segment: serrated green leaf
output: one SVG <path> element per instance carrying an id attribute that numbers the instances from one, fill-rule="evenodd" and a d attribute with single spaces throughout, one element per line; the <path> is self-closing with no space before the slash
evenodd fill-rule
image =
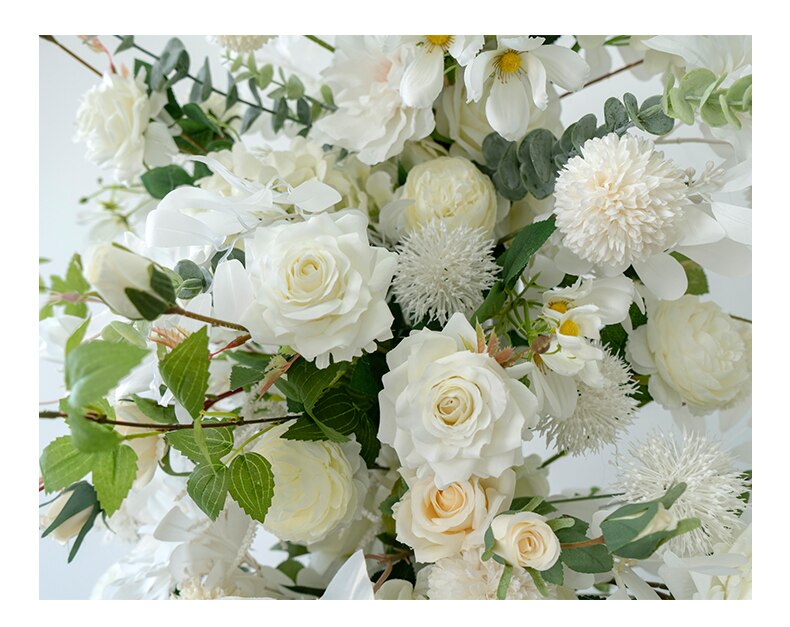
<path id="1" fill-rule="evenodd" d="M 201 441 L 205 443 L 205 449 L 196 438 L 196 429 L 184 429 L 171 431 L 166 434 L 165 439 L 173 447 L 197 464 L 205 462 L 207 456 L 212 462 L 216 462 L 232 451 L 234 444 L 233 427 L 229 426 L 225 427 L 205 428 L 206 425 L 220 420 L 207 418 L 202 421 L 202 427 L 198 432 L 202 437 Z"/>
<path id="2" fill-rule="evenodd" d="M 137 454 L 130 446 L 122 445 L 110 450 L 95 454 L 92 472 L 93 483 L 100 505 L 109 517 L 118 509 L 130 490 L 137 474 Z"/>
<path id="3" fill-rule="evenodd" d="M 230 473 L 227 467 L 218 462 L 210 465 L 206 464 L 197 465 L 187 481 L 187 492 L 200 509 L 212 520 L 216 520 L 223 509 L 230 484 Z"/>
<path id="4" fill-rule="evenodd" d="M 278 381 L 278 389 L 289 398 L 302 404 L 310 412 L 326 390 L 330 388 L 344 375 L 348 368 L 348 362 L 331 363 L 327 368 L 321 369 L 317 368 L 314 363 L 303 359 L 298 359 L 290 367 L 282 379 Z"/>
<path id="5" fill-rule="evenodd" d="M 40 460 L 40 467 L 44 482 L 45 491 L 49 493 L 66 487 L 78 481 L 90 472 L 92 466 L 94 454 L 83 452 L 75 448 L 70 436 L 66 435 L 58 438 L 49 443 L 42 453 Z"/>
<path id="6" fill-rule="evenodd" d="M 143 398 L 137 395 L 130 395 L 136 406 L 146 417 L 159 424 L 176 424 L 178 421 L 175 412 L 175 407 L 171 405 L 164 406 L 160 405 L 154 400 Z"/>
<path id="7" fill-rule="evenodd" d="M 101 398 L 119 383 L 121 379 L 140 363 L 148 351 L 132 345 L 96 340 L 78 345 L 65 357 L 65 378 L 67 386 L 71 391 L 68 404 L 76 408 L 82 407 L 97 399 Z"/>
<path id="8" fill-rule="evenodd" d="M 63 354 L 67 355 L 82 342 L 90 322 L 90 318 L 86 318 L 82 324 L 71 334 L 67 340 Z"/>
<path id="9" fill-rule="evenodd" d="M 234 365 L 231 370 L 230 377 L 230 389 L 236 389 L 241 387 L 245 388 L 262 380 L 265 376 L 265 371 L 240 365 Z"/>
<path id="10" fill-rule="evenodd" d="M 231 495 L 248 515 L 259 522 L 263 523 L 273 498 L 275 486 L 274 477 L 270 463 L 262 456 L 253 452 L 235 457 L 230 466 L 230 477 L 229 490 Z"/>
<path id="11" fill-rule="evenodd" d="M 102 331 L 102 339 L 109 342 L 125 342 L 142 349 L 147 349 L 147 344 L 146 340 L 132 324 L 119 321 L 113 321 L 106 326 Z"/>
<path id="12" fill-rule="evenodd" d="M 193 418 L 197 418 L 203 406 L 208 385 L 209 367 L 208 333 L 206 327 L 202 327 L 173 349 L 160 363 L 159 368 L 164 383 L 173 393 L 176 399 L 180 402 Z"/>
<path id="13" fill-rule="evenodd" d="M 120 442 L 120 436 L 111 426 L 97 423 L 86 418 L 72 408 L 66 420 L 70 428 L 72 441 L 75 448 L 85 453 L 96 453 L 112 449 L 118 446 Z"/>

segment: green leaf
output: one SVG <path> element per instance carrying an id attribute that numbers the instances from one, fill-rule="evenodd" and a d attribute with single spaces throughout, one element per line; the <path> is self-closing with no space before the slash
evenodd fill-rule
<path id="1" fill-rule="evenodd" d="M 227 467 L 218 462 L 210 465 L 206 464 L 197 465 L 187 481 L 187 492 L 200 509 L 212 520 L 216 520 L 223 509 L 230 484 L 230 473 Z"/>
<path id="2" fill-rule="evenodd" d="M 484 138 L 482 146 L 482 151 L 486 164 L 493 169 L 497 169 L 504 157 L 507 151 L 513 143 L 503 138 L 497 133 L 491 133 Z"/>
<path id="3" fill-rule="evenodd" d="M 175 407 L 171 405 L 164 406 L 160 405 L 154 400 L 143 398 L 137 395 L 132 395 L 131 398 L 140 412 L 153 421 L 160 424 L 177 424 L 178 420 L 175 413 Z"/>
<path id="4" fill-rule="evenodd" d="M 171 305 L 151 293 L 131 288 L 127 288 L 123 291 L 143 318 L 150 321 L 154 320 L 164 313 Z"/>
<path id="5" fill-rule="evenodd" d="M 210 130 L 219 135 L 222 135 L 222 130 L 206 113 L 197 103 L 189 103 L 183 106 L 183 111 L 186 116 L 206 129 Z"/>
<path id="6" fill-rule="evenodd" d="M 58 438 L 49 443 L 42 453 L 40 460 L 40 466 L 46 492 L 51 492 L 62 489 L 78 481 L 90 472 L 94 458 L 93 454 L 83 452 L 75 448 L 70 436 L 66 435 Z"/>
<path id="7" fill-rule="evenodd" d="M 563 585 L 564 581 L 563 563 L 560 558 L 551 568 L 540 572 L 542 577 L 547 583 L 549 583 L 556 585 Z"/>
<path id="8" fill-rule="evenodd" d="M 506 286 L 513 287 L 532 257 L 548 239 L 556 228 L 554 215 L 548 219 L 530 224 L 520 230 L 504 255 L 502 275 L 502 280 Z"/>
<path id="9" fill-rule="evenodd" d="M 198 418 L 203 406 L 208 385 L 209 367 L 208 333 L 206 327 L 202 327 L 173 349 L 160 363 L 159 368 L 164 383 L 193 418 Z"/>
<path id="10" fill-rule="evenodd" d="M 477 321 L 482 322 L 492 318 L 500 312 L 506 300 L 506 296 L 501 282 L 497 282 L 491 288 L 480 306 L 470 318 L 470 321 Z"/>
<path id="11" fill-rule="evenodd" d="M 193 85 L 190 95 L 190 100 L 193 102 L 204 102 L 209 98 L 212 92 L 212 83 L 211 72 L 208 58 L 206 58 L 203 65 L 196 76 L 197 80 Z"/>
<path id="12" fill-rule="evenodd" d="M 240 365 L 234 365 L 231 370 L 230 377 L 230 389 L 244 388 L 257 383 L 263 379 L 265 375 L 265 371 Z"/>
<path id="13" fill-rule="evenodd" d="M 331 89 L 327 84 L 322 84 L 320 88 L 320 92 L 323 99 L 325 103 L 332 107 L 336 106 L 335 105 L 333 94 Z"/>
<path id="14" fill-rule="evenodd" d="M 561 556 L 562 562 L 572 570 L 582 573 L 598 573 L 609 572 L 613 567 L 613 560 L 605 545 L 600 544 L 581 548 L 569 549 L 562 549 Z"/>
<path id="15" fill-rule="evenodd" d="M 177 294 L 178 298 L 187 300 L 193 298 L 199 294 L 207 287 L 206 278 L 201 267 L 190 260 L 180 260 L 175 266 L 174 269 L 181 279 L 181 283 L 178 287 Z"/>
<path id="16" fill-rule="evenodd" d="M 76 484 L 67 490 L 66 494 L 71 493 L 70 497 L 56 518 L 42 534 L 42 538 L 48 535 L 73 516 L 90 509 L 89 515 L 73 542 L 68 558 L 69 563 L 74 559 L 85 537 L 92 527 L 96 518 L 101 510 L 96 497 L 95 491 L 91 485 L 84 481 Z"/>
<path id="17" fill-rule="evenodd" d="M 263 110 L 261 109 L 250 107 L 245 111 L 242 121 L 239 132 L 241 135 L 247 132 L 255 121 L 259 117 Z"/>
<path id="18" fill-rule="evenodd" d="M 402 477 L 398 477 L 393 486 L 389 495 L 379 506 L 379 511 L 386 516 L 393 516 L 393 505 L 400 501 L 403 496 L 408 492 L 408 485 Z"/>
<path id="19" fill-rule="evenodd" d="M 318 400 L 326 390 L 333 386 L 345 373 L 349 366 L 348 362 L 331 363 L 327 368 L 321 369 L 317 368 L 314 363 L 303 359 L 298 359 L 290 367 L 284 377 L 278 381 L 278 388 L 289 398 L 302 404 L 308 412 L 312 410 Z"/>
<path id="20" fill-rule="evenodd" d="M 234 442 L 233 432 L 234 428 L 230 426 L 224 427 L 205 428 L 204 426 L 221 420 L 205 418 L 202 422 L 202 428 L 197 431 L 202 437 L 196 435 L 196 429 L 183 429 L 171 431 L 166 434 L 165 439 L 169 444 L 197 464 L 205 462 L 207 457 L 212 462 L 216 462 L 233 450 Z M 201 442 L 205 443 L 205 448 L 201 446 Z"/>
<path id="21" fill-rule="evenodd" d="M 139 333 L 132 323 L 126 323 L 118 321 L 113 321 L 106 326 L 102 331 L 101 335 L 104 340 L 110 342 L 125 342 L 139 348 L 146 349 L 147 345 L 146 339 Z"/>
<path id="22" fill-rule="evenodd" d="M 300 79 L 295 75 L 289 76 L 289 78 L 285 86 L 286 92 L 286 97 L 290 100 L 297 100 L 303 97 L 305 92 L 304 86 Z"/>
<path id="23" fill-rule="evenodd" d="M 277 566 L 277 570 L 279 570 L 285 574 L 295 583 L 298 573 L 305 567 L 302 563 L 298 561 L 293 559 L 289 559 L 281 563 Z"/>
<path id="24" fill-rule="evenodd" d="M 634 95 L 630 93 L 626 93 L 623 97 L 623 101 L 627 114 L 636 127 L 641 130 L 645 130 L 639 117 L 638 101 Z"/>
<path id="25" fill-rule="evenodd" d="M 339 443 L 349 441 L 348 437 L 320 421 L 307 415 L 302 415 L 296 421 L 282 436 L 284 439 L 310 441 L 317 441 L 326 440 Z"/>
<path id="26" fill-rule="evenodd" d="M 178 187 L 186 185 L 192 185 L 192 177 L 182 167 L 175 165 L 166 166 L 154 168 L 144 173 L 141 177 L 141 182 L 148 193 L 155 199 L 162 199 L 169 193 Z"/>
<path id="27" fill-rule="evenodd" d="M 548 590 L 540 572 L 532 568 L 524 568 L 529 574 L 532 578 L 536 588 L 543 597 L 548 597 Z"/>
<path id="28" fill-rule="evenodd" d="M 629 117 L 623 104 L 617 98 L 611 97 L 606 100 L 604 107 L 604 118 L 606 127 L 609 131 L 613 132 L 629 125 Z"/>
<path id="29" fill-rule="evenodd" d="M 130 446 L 122 445 L 110 450 L 96 454 L 92 471 L 92 477 L 95 490 L 102 508 L 109 517 L 118 509 L 130 490 L 137 474 L 137 454 Z"/>
<path id="30" fill-rule="evenodd" d="M 259 69 L 255 77 L 255 81 L 260 89 L 266 89 L 272 81 L 274 73 L 274 67 L 270 64 L 266 64 Z"/>
<path id="31" fill-rule="evenodd" d="M 497 600 L 505 600 L 507 596 L 508 588 L 512 579 L 513 567 L 509 564 L 504 566 L 497 589 Z"/>
<path id="32" fill-rule="evenodd" d="M 696 262 L 677 252 L 671 252 L 670 255 L 677 259 L 681 264 L 687 277 L 688 286 L 685 294 L 700 295 L 706 294 L 710 291 L 706 275 L 704 269 Z"/>
<path id="33" fill-rule="evenodd" d="M 639 118 L 645 131 L 655 135 L 664 135 L 670 132 L 674 127 L 674 120 L 665 114 L 661 107 L 661 96 L 656 95 L 648 98 L 642 104 L 639 111 Z"/>
<path id="34" fill-rule="evenodd" d="M 601 330 L 600 335 L 601 341 L 603 345 L 610 349 L 613 354 L 623 358 L 625 357 L 625 349 L 628 339 L 628 334 L 620 323 L 606 326 Z"/>
<path id="35" fill-rule="evenodd" d="M 148 351 L 128 344 L 94 340 L 75 347 L 65 358 L 65 378 L 67 387 L 72 391 L 68 403 L 75 408 L 82 407 L 103 396 L 118 384 L 121 379 L 140 363 Z"/>
<path id="36" fill-rule="evenodd" d="M 67 340 L 63 354 L 68 355 L 75 348 L 80 345 L 85 335 L 88 326 L 90 322 L 90 318 L 86 318 L 82 324 L 71 334 Z"/>
<path id="37" fill-rule="evenodd" d="M 283 128 L 285 121 L 288 117 L 289 111 L 287 102 L 285 98 L 281 97 L 276 100 L 274 106 L 275 113 L 272 118 L 272 124 L 274 132 L 278 132 Z"/>
<path id="38" fill-rule="evenodd" d="M 111 426 L 97 423 L 86 418 L 74 410 L 70 410 L 67 421 L 70 428 L 72 441 L 75 448 L 84 453 L 96 453 L 112 449 L 118 446 L 120 442 L 120 435 Z"/>
<path id="39" fill-rule="evenodd" d="M 312 115 L 311 108 L 309 104 L 304 98 L 300 98 L 297 102 L 297 106 L 296 110 L 297 114 L 297 118 L 303 125 L 308 126 L 312 123 Z"/>
<path id="40" fill-rule="evenodd" d="M 228 111 L 239 101 L 238 88 L 232 75 L 229 71 L 227 79 L 228 83 L 227 95 L 225 102 L 225 110 Z M 234 63 L 241 57 L 236 57 Z"/>
<path id="41" fill-rule="evenodd" d="M 164 91 L 186 76 L 189 70 L 189 56 L 182 42 L 176 38 L 171 38 L 166 45 L 158 60 L 154 64 L 151 69 L 150 76 L 150 86 L 156 91 Z M 172 76 L 168 78 L 168 75 L 173 72 Z"/>
<path id="42" fill-rule="evenodd" d="M 252 452 L 237 456 L 231 463 L 229 490 L 231 495 L 251 518 L 263 523 L 273 498 L 275 485 L 273 472 L 270 463 L 263 457 L 256 453 Z"/>
<path id="43" fill-rule="evenodd" d="M 595 115 L 591 114 L 587 114 L 581 118 L 574 126 L 571 136 L 572 142 L 577 151 L 581 151 L 584 144 L 590 139 L 594 137 L 597 126 L 597 120 Z"/>
<path id="44" fill-rule="evenodd" d="M 119 53 L 131 48 L 134 46 L 134 36 L 130 35 L 126 35 L 122 37 L 121 42 L 116 49 L 114 54 L 119 54 Z"/>

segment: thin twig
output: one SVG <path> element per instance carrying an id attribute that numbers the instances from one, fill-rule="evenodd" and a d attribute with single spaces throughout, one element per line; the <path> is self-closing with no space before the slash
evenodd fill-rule
<path id="1" fill-rule="evenodd" d="M 100 424 L 107 424 L 113 426 L 122 426 L 159 431 L 172 431 L 194 429 L 194 423 L 178 424 L 140 423 L 128 421 L 122 421 L 112 420 L 105 417 L 93 417 L 88 415 L 84 417 L 90 421 Z M 285 416 L 247 420 L 236 420 L 201 424 L 202 428 L 234 427 L 253 424 L 260 424 L 287 420 L 301 416 L 301 414 L 289 415 Z"/>
<path id="2" fill-rule="evenodd" d="M 714 145 L 727 145 L 730 143 L 724 140 L 703 138 L 704 137 L 679 137 L 681 138 L 659 139 L 654 141 L 654 144 L 659 145 L 681 144 L 692 143 L 700 143 Z"/>
<path id="3" fill-rule="evenodd" d="M 213 358 L 218 355 L 225 351 L 241 346 L 251 339 L 251 334 L 245 334 L 236 337 L 235 339 L 231 341 L 225 346 L 210 354 L 210 358 Z"/>
<path id="4" fill-rule="evenodd" d="M 64 51 L 70 56 L 76 60 L 99 77 L 103 76 L 102 72 L 101 72 L 77 55 L 55 39 L 53 35 L 40 35 L 39 37 L 54 44 Z"/>
<path id="5" fill-rule="evenodd" d="M 579 90 L 566 92 L 559 97 L 561 99 L 571 95 L 571 94 L 578 93 L 582 90 L 597 83 L 628 70 L 629 70 L 643 63 L 643 60 L 639 60 L 608 73 L 589 82 L 582 86 Z"/>
<path id="6" fill-rule="evenodd" d="M 327 50 L 334 53 L 335 51 L 335 47 L 331 45 L 327 42 L 313 35 L 305 35 L 306 38 Z"/>
<path id="7" fill-rule="evenodd" d="M 562 450 L 545 460 L 538 468 L 542 469 L 548 466 L 555 461 L 567 455 L 567 450 Z"/>
<path id="8" fill-rule="evenodd" d="M 225 392 L 219 395 L 212 399 L 207 399 L 204 404 L 203 410 L 206 411 L 218 402 L 239 393 L 243 391 L 243 387 L 241 387 Z"/>
<path id="9" fill-rule="evenodd" d="M 188 311 L 178 306 L 173 306 L 166 311 L 167 314 L 180 315 L 211 324 L 248 333 L 248 330 L 243 326 L 239 324 Z"/>
<path id="10" fill-rule="evenodd" d="M 589 500 L 608 498 L 621 496 L 625 493 L 610 493 L 608 494 L 598 494 L 580 497 L 576 497 L 564 499 L 546 501 L 549 503 L 554 504 L 562 503 L 566 503 Z"/>

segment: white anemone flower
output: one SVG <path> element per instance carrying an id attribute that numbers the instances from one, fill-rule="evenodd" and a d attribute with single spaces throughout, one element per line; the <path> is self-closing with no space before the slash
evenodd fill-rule
<path id="1" fill-rule="evenodd" d="M 480 53 L 467 66 L 464 77 L 469 100 L 478 101 L 483 97 L 485 85 L 490 77 L 493 81 L 486 105 L 486 115 L 493 129 L 508 140 L 519 140 L 526 132 L 529 124 L 531 103 L 541 110 L 545 110 L 549 103 L 547 80 L 569 90 L 576 90 L 582 87 L 589 73 L 589 67 L 582 57 L 564 46 L 543 45 L 544 39 L 540 37 L 499 37 L 497 49 Z"/>
<path id="2" fill-rule="evenodd" d="M 546 317 L 557 319 L 569 310 L 587 305 L 594 305 L 597 309 L 597 315 L 600 326 L 616 324 L 624 321 L 628 315 L 630 306 L 636 296 L 632 281 L 625 276 L 621 275 L 616 277 L 590 279 L 586 280 L 578 279 L 574 285 L 563 288 L 554 288 L 543 293 L 543 300 L 544 304 L 542 314 Z"/>
<path id="3" fill-rule="evenodd" d="M 483 46 L 485 37 L 478 35 L 471 36 L 455 35 L 425 35 L 423 36 L 410 36 L 400 38 L 402 43 L 414 45 L 416 49 L 416 54 L 412 62 L 408 65 L 401 78 L 400 88 L 401 96 L 405 104 L 414 107 L 430 107 L 441 91 L 444 83 L 444 53 L 450 54 L 462 68 L 469 63 Z"/>

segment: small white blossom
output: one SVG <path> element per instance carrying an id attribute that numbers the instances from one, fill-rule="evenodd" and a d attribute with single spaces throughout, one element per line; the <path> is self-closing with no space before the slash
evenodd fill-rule
<path id="1" fill-rule="evenodd" d="M 217 45 L 237 53 L 247 53 L 256 51 L 264 45 L 272 36 L 268 35 L 212 35 L 210 40 Z"/>

